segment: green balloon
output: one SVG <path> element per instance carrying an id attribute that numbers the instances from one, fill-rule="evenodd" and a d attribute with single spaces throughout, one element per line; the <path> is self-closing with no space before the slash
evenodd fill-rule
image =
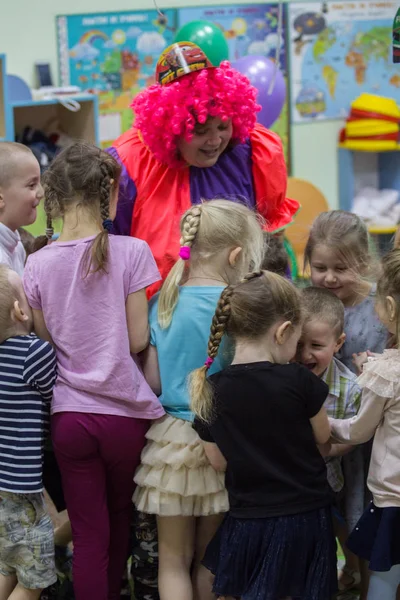
<path id="1" fill-rule="evenodd" d="M 223 61 L 229 59 L 229 51 L 227 42 L 223 33 L 219 27 L 208 21 L 199 20 L 186 23 L 177 33 L 174 42 L 179 42 L 188 41 L 193 43 L 200 47 L 209 59 L 213 66 L 218 66 Z"/>

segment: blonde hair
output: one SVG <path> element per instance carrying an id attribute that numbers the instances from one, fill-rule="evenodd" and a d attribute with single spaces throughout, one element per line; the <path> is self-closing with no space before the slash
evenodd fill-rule
<path id="1" fill-rule="evenodd" d="M 13 328 L 12 325 L 11 314 L 15 301 L 20 299 L 18 292 L 9 280 L 10 267 L 0 263 L 0 343 L 12 335 Z"/>
<path id="2" fill-rule="evenodd" d="M 334 210 L 321 213 L 314 221 L 312 225 L 309 237 L 305 250 L 305 267 L 311 265 L 312 253 L 317 245 L 323 245 L 333 249 L 354 272 L 361 277 L 369 274 L 372 267 L 372 255 L 370 246 L 368 230 L 363 220 L 355 214 L 340 210 Z"/>
<path id="3" fill-rule="evenodd" d="M 35 156 L 28 147 L 22 144 L 15 142 L 0 142 L 0 187 L 7 188 L 15 176 L 15 168 L 18 163 L 19 155 L 24 154 L 33 157 Z"/>
<path id="4" fill-rule="evenodd" d="M 278 320 L 290 321 L 294 327 L 302 322 L 302 309 L 300 292 L 284 277 L 269 271 L 259 271 L 248 274 L 239 284 L 225 288 L 220 297 L 212 322 L 208 346 L 208 358 L 213 360 L 217 356 L 221 340 L 226 332 L 234 341 L 243 340 L 253 340 L 263 336 Z M 190 382 L 191 410 L 202 420 L 209 421 L 212 417 L 212 389 L 207 377 L 209 361 L 204 365 L 191 373 Z"/>
<path id="5" fill-rule="evenodd" d="M 396 346 L 399 347 L 400 341 L 400 249 L 397 248 L 392 250 L 382 258 L 382 272 L 377 283 L 377 300 L 385 306 L 387 296 L 391 296 L 395 300 L 396 306 L 396 332 L 394 338 Z"/>
<path id="6" fill-rule="evenodd" d="M 190 247 L 190 261 L 185 261 L 180 257 L 171 270 L 162 287 L 158 302 L 158 320 L 161 328 L 169 328 L 179 295 L 179 286 L 184 279 L 186 262 L 194 265 L 199 262 L 205 263 L 218 253 L 230 248 L 241 247 L 240 261 L 235 271 L 238 280 L 250 269 L 259 269 L 264 255 L 263 236 L 261 225 L 261 218 L 245 206 L 239 203 L 222 199 L 208 201 L 192 207 L 184 213 L 180 223 L 181 236 L 180 241 L 181 247 Z"/>
<path id="7" fill-rule="evenodd" d="M 47 218 L 47 225 L 45 242 L 53 236 L 52 220 L 63 216 L 68 209 L 68 204 L 79 199 L 79 205 L 92 211 L 94 219 L 98 221 L 100 225 L 109 219 L 111 193 L 118 184 L 122 166 L 108 153 L 90 144 L 83 142 L 75 142 L 62 151 L 51 164 L 43 178 L 43 185 L 45 194 L 44 207 Z M 84 257 L 85 277 L 91 272 L 107 272 L 108 254 L 109 244 L 108 231 L 105 227 L 96 237 L 88 248 L 89 252 Z"/>

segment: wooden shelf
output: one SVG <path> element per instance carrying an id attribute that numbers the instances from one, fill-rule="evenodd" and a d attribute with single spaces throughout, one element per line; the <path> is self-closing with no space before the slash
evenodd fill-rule
<path id="1" fill-rule="evenodd" d="M 75 139 L 83 139 L 94 144 L 98 144 L 98 101 L 96 96 L 86 95 L 72 97 L 79 104 L 81 108 L 75 112 L 68 109 L 57 99 L 39 101 L 21 102 L 16 102 L 12 104 L 12 128 L 14 135 L 20 135 L 27 126 L 37 129 L 48 129 L 54 123 L 65 134 Z"/>

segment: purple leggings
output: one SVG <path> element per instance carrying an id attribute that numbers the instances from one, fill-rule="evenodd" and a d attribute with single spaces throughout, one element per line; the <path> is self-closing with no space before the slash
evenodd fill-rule
<path id="1" fill-rule="evenodd" d="M 52 418 L 52 439 L 54 449 L 61 473 L 68 512 L 72 527 L 74 548 L 73 559 L 73 579 L 76 600 L 120 600 L 121 581 L 127 558 L 134 486 L 133 477 L 140 460 L 140 454 L 145 442 L 145 435 L 150 423 L 146 420 L 110 415 L 65 412 L 55 414 Z"/>

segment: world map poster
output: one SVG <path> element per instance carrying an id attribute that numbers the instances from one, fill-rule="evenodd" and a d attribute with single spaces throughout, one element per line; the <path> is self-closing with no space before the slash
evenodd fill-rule
<path id="1" fill-rule="evenodd" d="M 292 122 L 301 123 L 317 120 L 345 118 L 349 112 L 351 102 L 364 92 L 394 98 L 400 101 L 400 67 L 392 62 L 392 24 L 398 6 L 396 1 L 374 1 L 362 0 L 353 2 L 347 0 L 343 2 L 290 3 L 289 7 L 288 30 L 291 73 L 291 108 Z"/>

